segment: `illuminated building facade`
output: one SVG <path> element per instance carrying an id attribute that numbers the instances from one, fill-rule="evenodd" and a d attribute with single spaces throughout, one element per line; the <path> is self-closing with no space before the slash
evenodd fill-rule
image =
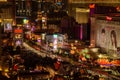
<path id="1" fill-rule="evenodd" d="M 11 27 L 12 24 L 13 26 L 13 21 L 14 17 L 13 8 L 12 4 L 14 3 L 10 2 L 6 1 L 8 0 L 0 0 L 0 72 L 1 70 L 4 71 L 8 71 L 8 64 L 5 62 L 4 61 L 6 54 L 2 52 L 4 51 L 2 50 L 3 42 L 3 35 L 4 37 L 3 33 L 5 32 L 9 32 L 9 30 L 4 31 L 4 27 Z"/>
<path id="2" fill-rule="evenodd" d="M 16 20 L 16 24 L 23 24 L 23 20 L 27 18 L 28 19 L 31 15 L 31 1 L 29 0 L 15 0 L 15 14 Z"/>
<path id="3" fill-rule="evenodd" d="M 69 3 L 68 8 L 68 14 L 73 17 L 74 17 L 78 24 L 82 24 L 82 31 L 81 29 L 78 30 L 83 32 L 78 32 L 81 34 L 76 34 L 80 37 L 84 39 L 87 37 L 85 36 L 89 36 L 89 35 L 91 36 L 86 39 L 88 39 L 89 41 L 90 37 L 93 37 L 92 36 L 91 32 L 90 34 L 91 30 L 92 26 L 91 27 L 91 23 L 92 25 L 90 17 L 96 15 L 110 13 L 116 13 L 115 7 L 116 8 L 117 8 L 119 12 L 120 8 L 119 10 L 120 1 L 118 0 L 68 0 L 68 5 Z M 79 27 L 77 28 L 81 28 L 81 26 Z"/>

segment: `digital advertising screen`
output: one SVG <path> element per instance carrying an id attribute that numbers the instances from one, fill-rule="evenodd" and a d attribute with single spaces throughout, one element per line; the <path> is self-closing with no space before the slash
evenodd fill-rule
<path id="1" fill-rule="evenodd" d="M 12 32 L 12 27 L 11 23 L 8 23 L 4 24 L 4 32 Z"/>

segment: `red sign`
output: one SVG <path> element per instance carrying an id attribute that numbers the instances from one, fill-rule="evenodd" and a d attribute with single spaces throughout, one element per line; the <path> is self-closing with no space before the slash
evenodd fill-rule
<path id="1" fill-rule="evenodd" d="M 23 33 L 23 30 L 21 29 L 16 29 L 15 28 L 14 33 Z"/>
<path id="2" fill-rule="evenodd" d="M 111 21 L 112 19 L 112 17 L 106 16 L 106 20 L 107 20 Z"/>

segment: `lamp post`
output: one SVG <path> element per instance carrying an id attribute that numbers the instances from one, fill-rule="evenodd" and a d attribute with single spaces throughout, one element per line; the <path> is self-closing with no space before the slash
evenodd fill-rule
<path id="1" fill-rule="evenodd" d="M 3 62 L 2 57 L 2 42 L 1 31 L 2 33 L 1 26 L 2 21 L 1 17 L 1 13 L 0 16 L 0 71 L 2 71 L 2 60 Z M 0 10 L 1 10 L 1 9 L 0 8 Z"/>

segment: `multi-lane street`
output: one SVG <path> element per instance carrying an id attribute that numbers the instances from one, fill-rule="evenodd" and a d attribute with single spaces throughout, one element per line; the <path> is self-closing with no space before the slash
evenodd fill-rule
<path id="1" fill-rule="evenodd" d="M 45 49 L 43 53 L 43 50 L 41 53 L 41 51 L 37 49 L 37 50 L 34 48 L 30 46 L 26 43 L 24 42 L 23 44 L 26 49 L 33 51 L 33 52 L 38 54 L 39 55 L 43 57 L 47 57 L 45 56 L 50 57 L 53 59 L 57 58 L 58 60 L 58 58 L 62 60 L 60 61 L 65 61 L 71 63 L 67 65 L 69 66 L 72 65 L 73 66 L 77 66 L 70 69 L 74 69 L 79 68 L 80 71 L 81 67 L 80 69 L 81 65 L 83 69 L 84 68 L 87 72 L 88 74 L 92 74 L 93 76 L 98 75 L 100 77 L 105 77 L 107 80 L 107 78 L 111 78 L 111 80 L 113 80 L 114 77 L 115 80 L 119 80 L 119 77 L 116 76 L 112 74 L 110 74 L 104 70 L 102 68 L 93 66 L 91 67 L 87 65 L 87 62 L 86 64 L 83 62 L 81 63 L 73 60 L 67 57 L 59 56 L 61 55 L 54 54 L 51 52 L 47 52 L 47 49 L 45 52 Z M 49 71 L 53 71 L 51 72 L 52 74 L 50 75 L 63 74 L 58 72 L 62 72 L 60 70 L 56 72 L 55 70 L 49 68 Z M 59 69 L 66 71 L 65 69 L 61 68 Z M 64 63 L 63 66 L 65 65 Z"/>

